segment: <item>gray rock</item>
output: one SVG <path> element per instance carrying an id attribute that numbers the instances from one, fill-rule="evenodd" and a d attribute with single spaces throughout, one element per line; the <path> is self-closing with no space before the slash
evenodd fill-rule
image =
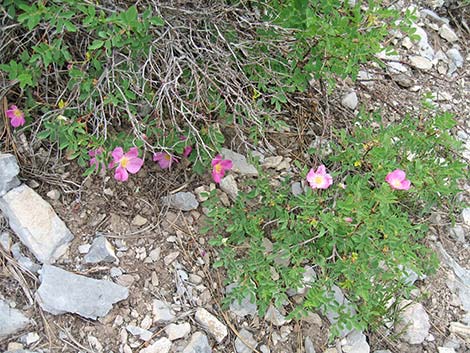
<path id="1" fill-rule="evenodd" d="M 434 59 L 434 55 L 435 53 L 433 48 L 429 45 L 427 33 L 424 30 L 424 29 L 419 26 L 415 24 L 411 25 L 415 30 L 414 34 L 419 36 L 420 38 L 419 43 L 418 41 L 419 54 L 425 58 L 429 60 L 433 60 Z"/>
<path id="2" fill-rule="evenodd" d="M 17 176 L 19 172 L 19 167 L 16 160 L 15 156 L 11 154 L 0 153 L 0 197 L 4 195 L 12 189 L 20 185 L 20 182 Z"/>
<path id="3" fill-rule="evenodd" d="M 48 198 L 55 201 L 59 200 L 61 195 L 59 191 L 56 189 L 52 189 L 46 194 Z"/>
<path id="4" fill-rule="evenodd" d="M 152 304 L 154 320 L 155 323 L 161 323 L 173 321 L 175 318 L 175 316 L 172 310 L 170 305 L 167 303 L 157 299 L 155 299 Z"/>
<path id="5" fill-rule="evenodd" d="M 453 238 L 459 242 L 464 243 L 465 243 L 465 229 L 460 225 L 456 225 L 449 230 L 449 233 L 452 237 Z"/>
<path id="6" fill-rule="evenodd" d="M 306 336 L 304 340 L 305 353 L 316 353 L 315 350 L 312 340 L 311 341 L 310 337 Z"/>
<path id="7" fill-rule="evenodd" d="M 11 190 L 0 199 L 0 208 L 4 214 L 8 219 L 11 229 L 15 232 L 21 241 L 35 256 L 40 262 L 45 264 L 54 263 L 59 257 L 65 253 L 69 243 L 73 238 L 72 234 L 61 219 L 57 216 L 51 206 L 34 191 L 26 185 L 23 185 Z"/>
<path id="8" fill-rule="evenodd" d="M 457 69 L 462 67 L 464 63 L 464 60 L 462 56 L 458 50 L 454 48 L 450 49 L 445 53 L 450 60 L 449 66 L 448 75 L 452 75 Z"/>
<path id="9" fill-rule="evenodd" d="M 342 347 L 343 353 L 370 353 L 370 348 L 367 342 L 366 337 L 363 333 L 356 330 L 351 331 L 346 337 L 346 343 Z"/>
<path id="10" fill-rule="evenodd" d="M 118 262 L 118 258 L 116 257 L 114 249 L 110 242 L 103 236 L 98 236 L 93 242 L 88 253 L 84 256 L 84 262 L 88 264 L 94 264 L 102 262 L 113 263 Z"/>
<path id="11" fill-rule="evenodd" d="M 241 340 L 238 336 L 235 341 L 235 349 L 237 353 L 251 353 L 256 348 L 258 344 L 256 340 L 254 338 L 253 334 L 246 330 L 247 329 L 243 329 L 238 332 L 242 339 Z"/>
<path id="12" fill-rule="evenodd" d="M 128 296 L 128 289 L 109 281 L 94 279 L 72 273 L 50 265 L 44 265 L 40 274 L 41 284 L 35 295 L 41 307 L 46 311 L 52 314 L 74 313 L 86 318 L 94 319 L 105 316 L 111 309 L 113 304 L 127 298 Z"/>
<path id="13" fill-rule="evenodd" d="M 152 337 L 153 333 L 150 331 L 137 326 L 131 325 L 127 325 L 126 330 L 134 336 L 135 336 L 139 338 L 144 341 L 150 341 Z"/>
<path id="14" fill-rule="evenodd" d="M 440 28 L 439 31 L 439 35 L 443 38 L 452 43 L 453 42 L 458 41 L 458 37 L 455 33 L 447 24 L 443 24 Z"/>
<path id="15" fill-rule="evenodd" d="M 410 58 L 410 62 L 412 66 L 418 69 L 423 70 L 429 70 L 431 69 L 433 65 L 431 61 L 426 58 L 419 56 L 411 56 Z"/>
<path id="16" fill-rule="evenodd" d="M 290 322 L 290 320 L 286 320 L 285 316 L 283 316 L 277 308 L 272 305 L 271 304 L 266 312 L 264 319 L 274 325 L 279 327 L 289 322 Z"/>
<path id="17" fill-rule="evenodd" d="M 3 338 L 15 333 L 25 328 L 29 323 L 29 319 L 20 311 L 9 306 L 8 303 L 0 299 L 0 338 Z"/>
<path id="18" fill-rule="evenodd" d="M 232 170 L 243 175 L 250 176 L 258 176 L 258 172 L 256 168 L 251 164 L 249 164 L 245 156 L 225 148 L 221 148 L 221 153 L 224 159 L 231 160 L 233 164 Z"/>
<path id="19" fill-rule="evenodd" d="M 294 196 L 297 196 L 302 194 L 303 192 L 303 188 L 301 183 L 299 182 L 294 182 L 291 186 L 291 191 Z"/>
<path id="20" fill-rule="evenodd" d="M 338 286 L 334 285 L 332 288 L 335 301 L 340 305 L 344 306 L 346 311 L 352 316 L 356 314 L 356 310 L 351 306 L 349 301 L 345 297 L 341 290 Z M 328 310 L 325 315 L 331 324 L 336 324 L 338 320 L 339 316 L 339 312 L 332 310 Z M 340 336 L 343 337 L 350 333 L 353 329 L 342 328 L 340 331 Z"/>
<path id="21" fill-rule="evenodd" d="M 236 315 L 240 317 L 244 317 L 249 315 L 253 317 L 256 316 L 257 312 L 257 304 L 251 302 L 250 296 L 246 296 L 239 302 L 238 300 L 234 300 L 230 305 L 230 310 Z"/>
<path id="22" fill-rule="evenodd" d="M 170 351 L 171 347 L 171 342 L 168 338 L 164 337 L 162 337 L 155 342 L 151 345 L 139 351 L 139 353 L 167 353 Z"/>
<path id="23" fill-rule="evenodd" d="M 367 86 L 373 86 L 374 84 L 374 74 L 364 70 L 359 70 L 357 78 L 357 80 Z"/>
<path id="24" fill-rule="evenodd" d="M 222 190 L 227 193 L 229 197 L 233 200 L 235 200 L 237 196 L 239 191 L 237 183 L 233 175 L 229 175 L 221 179 L 220 186 L 221 190 Z"/>
<path id="25" fill-rule="evenodd" d="M 400 305 L 404 309 L 401 316 L 401 321 L 396 325 L 395 330 L 398 333 L 403 333 L 402 338 L 405 341 L 411 344 L 422 344 L 428 335 L 430 327 L 429 318 L 422 304 L 418 303 L 411 303 L 411 301 L 405 301 Z"/>
<path id="26" fill-rule="evenodd" d="M 358 100 L 356 92 L 353 91 L 343 96 L 341 103 L 344 107 L 354 110 L 357 106 L 358 104 Z"/>
<path id="27" fill-rule="evenodd" d="M 165 331 L 171 341 L 179 339 L 184 337 L 189 334 L 191 330 L 191 325 L 187 322 L 185 322 L 181 324 L 171 324 L 165 327 Z"/>
<path id="28" fill-rule="evenodd" d="M 438 347 L 438 353 L 455 353 L 455 349 L 454 348 L 446 347 Z"/>
<path id="29" fill-rule="evenodd" d="M 137 226 L 141 226 L 145 225 L 148 221 L 147 219 L 138 214 L 132 219 L 131 224 Z"/>
<path id="30" fill-rule="evenodd" d="M 387 62 L 387 65 L 389 69 L 390 73 L 395 74 L 408 72 L 408 67 L 398 62 Z"/>
<path id="31" fill-rule="evenodd" d="M 282 162 L 283 158 L 282 156 L 272 156 L 270 157 L 266 157 L 262 165 L 266 168 L 273 168 L 273 169 L 277 168 L 280 163 Z"/>
<path id="32" fill-rule="evenodd" d="M 20 266 L 34 273 L 35 273 L 42 267 L 36 263 L 26 256 L 21 252 L 20 245 L 19 243 L 15 243 L 11 248 L 11 252 L 13 256 Z"/>
<path id="33" fill-rule="evenodd" d="M 463 223 L 469 226 L 470 226 L 470 208 L 464 208 L 462 212 L 462 217 Z"/>
<path id="34" fill-rule="evenodd" d="M 400 87 L 405 88 L 409 88 L 413 86 L 414 85 L 414 81 L 413 80 L 410 76 L 404 74 L 401 74 L 393 76 L 393 79 Z"/>
<path id="35" fill-rule="evenodd" d="M 195 314 L 195 320 L 208 331 L 209 331 L 219 344 L 221 343 L 228 333 L 227 328 L 223 323 L 219 321 L 216 317 L 203 308 L 198 308 Z"/>
<path id="36" fill-rule="evenodd" d="M 186 346 L 182 352 L 183 353 L 212 353 L 212 350 L 209 344 L 207 337 L 203 333 L 199 332 L 195 332 L 191 337 L 190 341 L 187 346 Z"/>
<path id="37" fill-rule="evenodd" d="M 180 210 L 185 211 L 189 211 L 197 209 L 199 203 L 196 198 L 194 194 L 190 192 L 178 192 L 178 193 L 165 197 L 161 199 L 164 205 Z"/>
<path id="38" fill-rule="evenodd" d="M 420 12 L 421 17 L 424 18 L 428 17 L 435 21 L 440 23 L 444 23 L 449 24 L 449 20 L 445 18 L 441 17 L 435 13 L 435 12 L 428 9 L 421 9 Z"/>
<path id="39" fill-rule="evenodd" d="M 11 248 L 11 244 L 12 242 L 10 234 L 8 232 L 4 232 L 0 234 L 0 244 L 2 247 L 6 252 L 10 252 Z"/>
<path id="40" fill-rule="evenodd" d="M 374 353 L 393 353 L 389 350 L 376 350 L 378 351 L 374 351 Z"/>

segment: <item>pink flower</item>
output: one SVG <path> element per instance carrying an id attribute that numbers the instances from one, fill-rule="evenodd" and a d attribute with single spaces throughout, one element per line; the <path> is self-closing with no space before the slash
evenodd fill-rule
<path id="1" fill-rule="evenodd" d="M 15 105 L 11 105 L 9 110 L 6 110 L 6 116 L 11 119 L 10 123 L 14 128 L 21 126 L 25 124 L 24 113 Z"/>
<path id="2" fill-rule="evenodd" d="M 135 147 L 130 148 L 129 152 L 124 154 L 122 147 L 117 147 L 113 150 L 112 155 L 113 160 L 110 164 L 110 167 L 118 166 L 115 171 L 115 179 L 119 181 L 126 181 L 128 178 L 128 173 L 134 174 L 138 172 L 141 168 L 144 162 L 141 158 L 138 158 L 138 149 Z"/>
<path id="3" fill-rule="evenodd" d="M 192 150 L 192 146 L 187 146 L 184 148 L 183 155 L 185 157 L 189 157 L 190 153 L 191 155 Z"/>
<path id="4" fill-rule="evenodd" d="M 90 150 L 88 153 L 88 154 L 91 158 L 89 162 L 90 166 L 92 166 L 94 165 L 97 170 L 99 166 L 99 160 L 98 162 L 97 156 L 98 156 L 102 155 L 103 151 L 103 149 L 104 148 L 100 147 L 95 150 Z"/>
<path id="5" fill-rule="evenodd" d="M 326 173 L 326 170 L 324 165 L 320 165 L 315 172 L 312 167 L 308 173 L 306 178 L 309 183 L 311 188 L 314 189 L 326 189 L 333 184 L 333 180 L 330 174 Z"/>
<path id="6" fill-rule="evenodd" d="M 178 163 L 178 159 L 168 153 L 164 152 L 159 152 L 153 155 L 153 161 L 158 162 L 159 166 L 163 169 L 171 168 L 172 164 L 174 163 Z"/>
<path id="7" fill-rule="evenodd" d="M 221 179 L 225 176 L 225 171 L 230 170 L 233 166 L 233 164 L 231 160 L 223 160 L 221 155 L 219 154 L 213 159 L 211 164 L 213 168 L 212 171 L 212 176 L 213 180 L 217 183 L 220 183 Z"/>
<path id="8" fill-rule="evenodd" d="M 350 217 L 346 217 L 345 216 L 344 221 L 348 223 L 352 223 L 353 221 L 354 220 Z"/>
<path id="9" fill-rule="evenodd" d="M 401 190 L 409 190 L 411 183 L 410 181 L 406 179 L 406 173 L 399 169 L 397 169 L 392 172 L 388 173 L 385 179 L 385 181 L 389 184 L 392 189 Z"/>

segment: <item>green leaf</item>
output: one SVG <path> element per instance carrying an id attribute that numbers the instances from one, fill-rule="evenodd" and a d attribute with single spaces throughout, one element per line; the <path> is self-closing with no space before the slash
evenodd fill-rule
<path id="1" fill-rule="evenodd" d="M 101 40 L 94 40 L 92 44 L 88 47 L 88 50 L 95 50 L 101 48 L 104 44 L 105 42 Z"/>

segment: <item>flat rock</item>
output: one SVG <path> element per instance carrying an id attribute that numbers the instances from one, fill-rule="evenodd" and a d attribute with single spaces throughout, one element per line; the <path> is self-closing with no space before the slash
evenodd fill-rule
<path id="1" fill-rule="evenodd" d="M 315 350 L 312 340 L 311 341 L 310 337 L 306 336 L 304 340 L 304 343 L 305 353 L 316 353 Z"/>
<path id="2" fill-rule="evenodd" d="M 399 333 L 403 332 L 402 339 L 407 342 L 411 344 L 419 344 L 423 343 L 426 338 L 429 334 L 430 324 L 428 315 L 425 310 L 421 303 L 414 303 L 410 304 L 410 301 L 404 301 L 400 306 L 405 307 L 401 315 L 401 321 L 397 325 L 395 329 L 396 332 Z"/>
<path id="3" fill-rule="evenodd" d="M 229 175 L 221 179 L 220 184 L 220 189 L 227 193 L 229 197 L 233 200 L 235 200 L 238 195 L 239 190 L 238 187 L 237 183 L 233 175 Z"/>
<path id="4" fill-rule="evenodd" d="M 367 342 L 366 337 L 363 333 L 356 330 L 351 331 L 345 338 L 346 342 L 342 347 L 343 353 L 370 353 L 370 348 Z"/>
<path id="5" fill-rule="evenodd" d="M 256 348 L 258 344 L 256 340 L 254 338 L 253 334 L 245 329 L 243 329 L 239 331 L 239 335 L 242 337 L 237 337 L 235 341 L 235 349 L 237 353 L 251 353 Z"/>
<path id="6" fill-rule="evenodd" d="M 137 326 L 132 325 L 128 325 L 126 328 L 126 330 L 134 336 L 135 336 L 139 338 L 144 341 L 150 341 L 152 337 L 153 333 L 150 331 Z"/>
<path id="7" fill-rule="evenodd" d="M 26 185 L 23 185 L 11 190 L 0 199 L 0 208 L 8 220 L 11 228 L 17 235 L 21 241 L 35 256 L 42 263 L 49 264 L 55 262 L 57 258 L 64 254 L 70 242 L 73 238 L 72 234 L 61 219 L 57 215 L 49 204 L 39 195 L 33 190 Z"/>
<path id="8" fill-rule="evenodd" d="M 462 212 L 462 217 L 463 223 L 469 226 L 470 226 L 470 208 L 464 208 Z"/>
<path id="9" fill-rule="evenodd" d="M 410 58 L 410 62 L 412 66 L 418 69 L 423 70 L 429 70 L 431 69 L 433 65 L 431 61 L 429 59 L 419 56 L 411 56 Z"/>
<path id="10" fill-rule="evenodd" d="M 464 60 L 461 54 L 457 49 L 453 48 L 449 49 L 446 53 L 447 56 L 450 60 L 449 66 L 448 75 L 452 75 L 457 69 L 462 67 L 464 63 Z"/>
<path id="11" fill-rule="evenodd" d="M 171 324 L 165 327 L 165 331 L 171 341 L 179 339 L 184 337 L 189 334 L 191 330 L 191 325 L 187 322 L 185 322 L 181 324 Z"/>
<path id="12" fill-rule="evenodd" d="M 98 236 L 93 242 L 89 250 L 89 252 L 85 255 L 84 260 L 85 263 L 92 264 L 101 263 L 99 262 L 113 263 L 118 262 L 118 258 L 116 257 L 114 249 L 110 242 L 103 236 Z"/>
<path id="13" fill-rule="evenodd" d="M 29 323 L 29 319 L 19 310 L 10 307 L 8 303 L 0 299 L 0 338 L 3 338 L 15 333 L 25 328 Z"/>
<path id="14" fill-rule="evenodd" d="M 197 209 L 199 203 L 196 198 L 194 194 L 190 192 L 178 192 L 178 193 L 165 197 L 161 199 L 164 205 L 183 211 L 189 211 Z"/>
<path id="15" fill-rule="evenodd" d="M 182 352 L 183 353 L 212 353 L 212 350 L 210 346 L 206 335 L 201 332 L 195 332 L 191 337 L 190 341 L 187 346 L 186 346 Z"/>
<path id="16" fill-rule="evenodd" d="M 408 75 L 403 74 L 400 74 L 393 76 L 393 79 L 400 87 L 405 88 L 409 88 L 413 86 L 414 84 L 414 82 L 412 78 Z"/>
<path id="17" fill-rule="evenodd" d="M 286 320 L 285 316 L 282 315 L 277 308 L 272 305 L 271 304 L 266 312 L 264 319 L 269 322 L 278 327 L 284 325 L 284 324 L 289 322 L 291 320 Z"/>
<path id="18" fill-rule="evenodd" d="M 94 279 L 72 273 L 50 265 L 44 265 L 40 276 L 41 284 L 36 293 L 36 297 L 41 307 L 46 311 L 52 314 L 74 313 L 86 318 L 94 319 L 105 316 L 111 309 L 113 304 L 127 298 L 128 296 L 128 289 L 109 281 Z"/>
<path id="19" fill-rule="evenodd" d="M 222 147 L 221 152 L 223 159 L 231 160 L 233 164 L 232 170 L 243 175 L 250 176 L 258 176 L 259 173 L 255 167 L 247 161 L 246 157 L 238 153 Z"/>
<path id="20" fill-rule="evenodd" d="M 354 110 L 357 106 L 358 104 L 358 100 L 356 92 L 353 91 L 343 96 L 341 103 L 344 107 Z"/>
<path id="21" fill-rule="evenodd" d="M 195 320 L 202 326 L 210 333 L 211 333 L 218 343 L 221 343 L 228 333 L 227 331 L 227 327 L 221 322 L 213 315 L 203 308 L 198 308 L 195 314 Z"/>
<path id="22" fill-rule="evenodd" d="M 283 158 L 282 156 L 273 156 L 269 157 L 266 157 L 263 162 L 263 167 L 268 168 L 277 168 L 280 163 L 282 162 Z"/>
<path id="23" fill-rule="evenodd" d="M 155 342 L 151 345 L 139 351 L 139 353 L 167 353 L 170 351 L 171 347 L 171 342 L 168 338 L 164 337 L 162 337 Z"/>
<path id="24" fill-rule="evenodd" d="M 355 309 L 351 306 L 349 301 L 345 297 L 342 291 L 338 286 L 334 285 L 332 289 L 335 301 L 340 305 L 344 305 L 346 309 L 350 315 L 355 315 L 356 313 Z M 327 318 L 331 324 L 336 324 L 338 320 L 339 316 L 338 312 L 332 310 L 328 310 L 325 314 Z M 340 336 L 343 337 L 350 333 L 353 330 L 351 329 L 344 328 L 340 330 Z"/>
<path id="25" fill-rule="evenodd" d="M 439 31 L 439 35 L 443 38 L 452 43 L 453 42 L 458 41 L 459 38 L 458 37 L 454 31 L 446 24 L 444 24 L 440 27 Z"/>
<path id="26" fill-rule="evenodd" d="M 175 315 L 172 310 L 170 305 L 167 303 L 163 301 L 156 299 L 153 301 L 152 308 L 155 323 L 162 323 L 171 321 L 175 319 Z"/>
<path id="27" fill-rule="evenodd" d="M 438 347 L 438 353 L 455 353 L 455 349 L 454 348 L 444 347 Z"/>
<path id="28" fill-rule="evenodd" d="M 257 304 L 251 302 L 250 296 L 246 296 L 239 302 L 238 300 L 234 300 L 230 305 L 230 310 L 236 315 L 240 317 L 244 317 L 249 315 L 253 317 L 257 315 Z"/>
<path id="29" fill-rule="evenodd" d="M 20 182 L 17 176 L 19 172 L 19 167 L 16 159 L 14 155 L 10 154 L 0 153 L 0 197 L 4 195 L 12 189 L 20 185 Z"/>
<path id="30" fill-rule="evenodd" d="M 148 221 L 147 219 L 142 216 L 138 214 L 138 215 L 135 216 L 131 222 L 131 224 L 137 226 L 141 226 L 145 225 Z"/>

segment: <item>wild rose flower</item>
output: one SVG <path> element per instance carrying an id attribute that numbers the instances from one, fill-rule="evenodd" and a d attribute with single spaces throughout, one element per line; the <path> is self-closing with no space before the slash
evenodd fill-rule
<path id="1" fill-rule="evenodd" d="M 178 163 L 178 159 L 168 153 L 164 152 L 159 152 L 153 155 L 153 161 L 158 162 L 159 166 L 163 169 L 167 169 L 171 167 L 173 163 Z"/>
<path id="2" fill-rule="evenodd" d="M 213 168 L 212 171 L 212 177 L 214 181 L 214 182 L 219 183 L 224 176 L 225 175 L 225 171 L 230 170 L 233 166 L 233 164 L 231 160 L 223 160 L 222 156 L 220 154 L 216 155 L 211 164 Z"/>
<path id="3" fill-rule="evenodd" d="M 315 172 L 313 168 L 311 168 L 306 178 L 309 183 L 311 188 L 314 189 L 326 189 L 332 185 L 333 181 L 331 175 L 326 172 L 326 169 L 324 165 L 320 165 Z"/>
<path id="4" fill-rule="evenodd" d="M 411 185 L 411 181 L 406 179 L 406 174 L 403 170 L 397 169 L 392 172 L 388 173 L 385 179 L 385 181 L 389 184 L 392 189 L 401 190 L 409 190 L 409 189 Z"/>
<path id="5" fill-rule="evenodd" d="M 344 221 L 348 223 L 352 223 L 353 221 L 354 220 L 350 217 L 346 217 L 345 216 Z"/>
<path id="6" fill-rule="evenodd" d="M 92 166 L 94 165 L 97 170 L 99 167 L 99 162 L 97 158 L 97 156 L 98 156 L 102 155 L 103 151 L 103 149 L 104 148 L 100 147 L 92 151 L 91 149 L 88 153 L 88 154 L 91 158 L 89 162 L 89 165 Z"/>
<path id="7" fill-rule="evenodd" d="M 141 168 L 144 162 L 141 158 L 138 158 L 138 149 L 135 147 L 130 148 L 129 152 L 125 153 L 121 147 L 117 147 L 112 151 L 112 156 L 113 160 L 110 165 L 112 167 L 118 165 L 115 171 L 115 179 L 119 181 L 126 181 L 128 178 L 128 173 L 134 174 L 138 172 Z"/>
<path id="8" fill-rule="evenodd" d="M 15 105 L 11 105 L 9 109 L 5 111 L 6 115 L 10 120 L 11 125 L 16 128 L 17 127 L 24 125 L 25 123 L 24 113 Z"/>

